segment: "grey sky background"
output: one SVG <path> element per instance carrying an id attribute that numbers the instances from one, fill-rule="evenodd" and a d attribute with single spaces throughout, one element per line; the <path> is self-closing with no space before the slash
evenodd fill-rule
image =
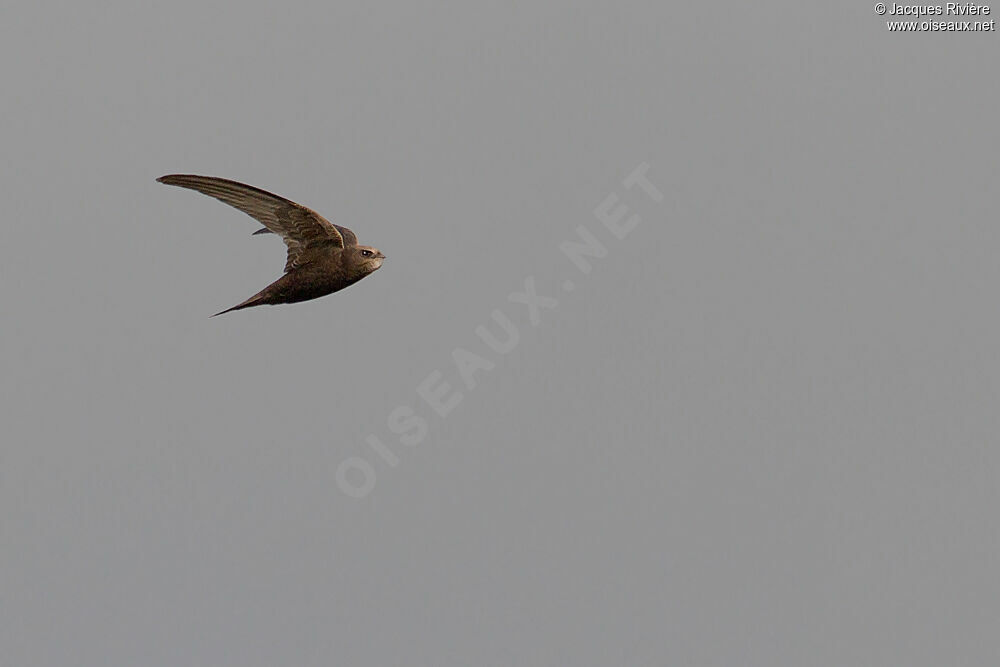
<path id="1" fill-rule="evenodd" d="M 996 34 L 890 34 L 870 2 L 811 7 L 796 3 L 531 3 L 227 4 L 179 3 L 19 3 L 0 22 L 4 223 L 0 248 L 2 444 L 0 467 L 0 664 L 22 667 L 62 665 L 991 665 L 998 654 L 997 491 L 998 270 Z M 279 277 L 285 252 L 277 238 L 250 238 L 255 222 L 211 198 L 154 183 L 171 171 L 218 175 L 254 184 L 314 208 L 388 255 L 382 270 L 344 292 L 297 306 L 259 308 L 208 319 Z M 511 353 L 495 354 L 473 333 L 496 308 L 507 314 L 521 336 Z M 559 250 L 581 224 L 608 247 L 585 276 Z M 363 499 L 349 497 L 336 483 L 337 466 L 352 456 L 370 462 L 377 484 Z M 417 385 L 436 370 L 464 399 L 443 419 L 419 398 Z M 620 242 L 593 215 L 612 194 L 642 221 Z M 408 406 L 428 423 L 424 442 L 406 447 L 386 424 L 396 406 Z M 527 307 L 507 300 L 529 278 L 557 303 L 532 327 Z M 460 346 L 495 363 L 466 391 L 450 355 Z M 642 163 L 665 199 L 659 203 L 621 181 Z M 375 434 L 399 460 L 388 466 L 364 440 Z"/>

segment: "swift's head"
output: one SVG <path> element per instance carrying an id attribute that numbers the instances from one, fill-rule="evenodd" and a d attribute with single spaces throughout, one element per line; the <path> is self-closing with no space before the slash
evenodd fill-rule
<path id="1" fill-rule="evenodd" d="M 343 250 L 348 256 L 351 264 L 357 267 L 366 273 L 371 273 L 381 267 L 385 257 L 377 248 L 359 245 L 357 246 L 349 246 Z"/>

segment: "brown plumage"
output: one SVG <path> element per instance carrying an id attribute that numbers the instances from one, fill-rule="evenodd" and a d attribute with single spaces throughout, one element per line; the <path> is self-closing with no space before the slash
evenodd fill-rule
<path id="1" fill-rule="evenodd" d="M 222 178 L 178 174 L 164 176 L 156 180 L 162 183 L 191 189 L 213 197 L 242 211 L 262 223 L 265 227 L 253 234 L 277 233 L 288 247 L 284 276 L 245 301 L 213 316 L 258 305 L 292 303 L 318 298 L 347 287 L 380 268 L 385 256 L 374 247 L 358 245 L 356 235 L 347 228 L 335 225 L 310 209 L 258 188 Z"/>

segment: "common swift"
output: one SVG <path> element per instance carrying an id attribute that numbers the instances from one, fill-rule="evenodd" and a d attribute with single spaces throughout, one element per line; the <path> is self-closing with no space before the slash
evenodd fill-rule
<path id="1" fill-rule="evenodd" d="M 174 174 L 156 179 L 161 183 L 192 189 L 215 198 L 240 210 L 262 223 L 264 227 L 253 234 L 277 233 L 287 246 L 287 259 L 283 276 L 247 300 L 212 316 L 259 305 L 294 303 L 318 298 L 348 287 L 381 267 L 385 256 L 375 247 L 358 245 L 357 238 L 350 229 L 332 223 L 310 209 L 256 187 L 221 178 L 194 175 Z"/>

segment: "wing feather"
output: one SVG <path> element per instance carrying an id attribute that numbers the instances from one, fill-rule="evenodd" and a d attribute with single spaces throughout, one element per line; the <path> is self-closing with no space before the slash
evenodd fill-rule
<path id="1" fill-rule="evenodd" d="M 306 249 L 322 245 L 333 245 L 342 249 L 349 238 L 356 245 L 356 239 L 351 231 L 334 225 L 314 211 L 282 197 L 252 186 L 222 178 L 181 174 L 173 174 L 156 179 L 161 183 L 187 188 L 215 198 L 255 218 L 269 231 L 280 235 L 287 247 L 286 273 L 308 261 Z"/>

